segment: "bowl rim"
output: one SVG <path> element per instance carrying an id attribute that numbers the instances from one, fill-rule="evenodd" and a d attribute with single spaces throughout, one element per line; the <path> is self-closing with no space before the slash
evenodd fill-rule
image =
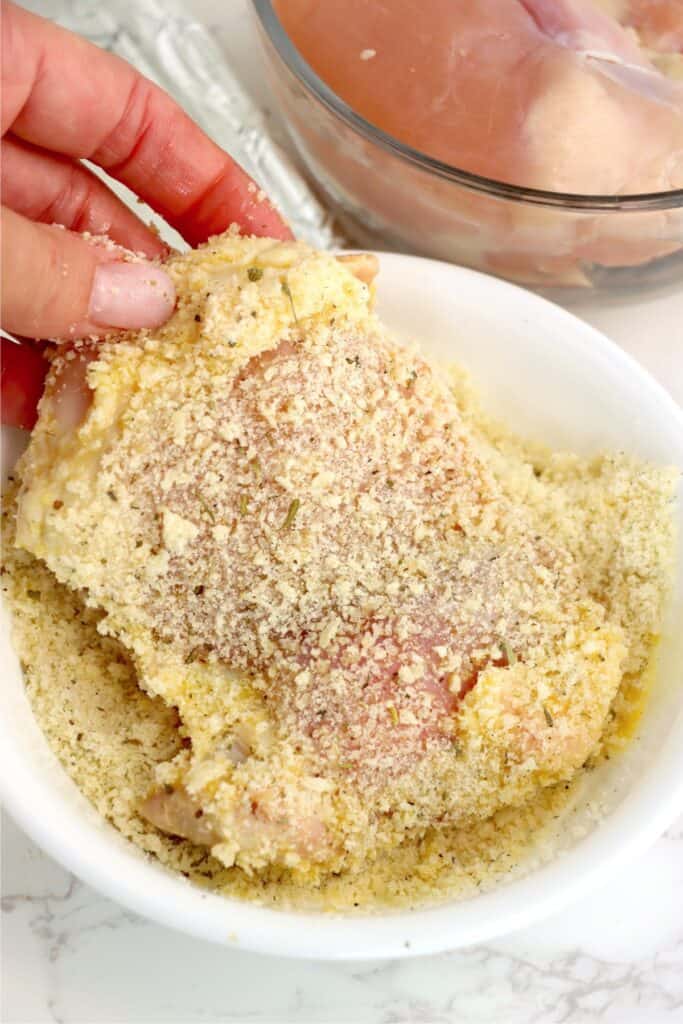
<path id="1" fill-rule="evenodd" d="M 63 774 L 47 788 L 37 769 L 38 754 L 29 758 L 12 727 L 11 713 L 0 712 L 0 798 L 13 819 L 43 849 L 88 884 L 133 911 L 167 927 L 238 950 L 321 961 L 394 959 L 446 952 L 497 939 L 541 921 L 597 889 L 653 844 L 683 810 L 683 746 L 683 707 L 677 715 L 675 731 L 660 748 L 654 773 L 651 766 L 614 811 L 570 850 L 520 877 L 469 900 L 358 915 L 330 914 L 270 908 L 199 889 L 161 866 L 151 864 L 110 825 L 106 825 L 57 761 L 32 714 L 24 691 L 21 696 L 53 770 Z M 610 366 L 638 379 L 639 391 L 651 410 L 655 404 L 683 437 L 683 411 L 665 389 L 631 356 L 596 329 L 555 304 L 523 288 L 467 268 L 406 254 L 376 253 L 385 266 L 408 263 L 458 276 L 464 286 L 485 280 L 492 290 L 518 304 L 542 309 L 556 322 L 572 323 L 571 337 L 563 336 L 556 344 L 570 347 L 579 359 L 586 353 L 597 368 Z M 64 784 L 73 792 L 83 812 L 63 796 Z"/>
<path id="2" fill-rule="evenodd" d="M 252 5 L 263 32 L 287 68 L 312 95 L 334 115 L 371 142 L 377 144 L 385 150 L 426 172 L 472 191 L 531 205 L 565 209 L 570 211 L 615 213 L 620 211 L 639 212 L 666 211 L 683 207 L 683 188 L 657 192 L 616 195 L 610 194 L 567 193 L 524 187 L 473 173 L 432 157 L 399 140 L 365 119 L 336 94 L 316 73 L 303 57 L 286 32 L 275 10 L 272 0 L 252 0 Z"/>

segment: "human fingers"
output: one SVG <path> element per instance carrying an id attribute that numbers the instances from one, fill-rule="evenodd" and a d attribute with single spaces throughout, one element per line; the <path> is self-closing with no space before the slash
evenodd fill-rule
<path id="1" fill-rule="evenodd" d="M 30 430 L 34 426 L 37 416 L 37 406 L 43 390 L 43 386 L 48 364 L 39 349 L 27 343 L 18 344 L 0 336 L 0 407 L 3 424 Z"/>
<path id="2" fill-rule="evenodd" d="M 88 232 L 94 235 L 105 235 L 126 248 L 152 258 L 162 256 L 168 249 L 153 232 L 90 171 L 80 163 L 24 143 L 9 135 L 2 142 L 2 196 L 4 205 L 32 220 L 50 224 L 56 223 L 77 232 Z"/>
<path id="3" fill-rule="evenodd" d="M 236 222 L 246 232 L 280 238 L 292 237 L 284 222 L 247 175 L 225 152 L 215 145 L 166 93 L 135 71 L 128 63 L 43 19 L 9 3 L 4 6 L 2 24 L 2 63 L 3 69 L 2 128 L 35 145 L 79 159 L 90 159 L 134 190 L 181 232 L 192 245 Z"/>
<path id="4" fill-rule="evenodd" d="M 115 329 L 153 327 L 163 323 L 170 315 L 175 305 L 175 289 L 164 269 L 144 261 L 129 262 L 121 259 L 121 252 L 112 245 L 98 246 L 67 230 L 35 223 L 8 209 L 2 208 L 2 285 L 1 324 L 8 332 L 34 338 L 72 338 L 103 335 Z"/>

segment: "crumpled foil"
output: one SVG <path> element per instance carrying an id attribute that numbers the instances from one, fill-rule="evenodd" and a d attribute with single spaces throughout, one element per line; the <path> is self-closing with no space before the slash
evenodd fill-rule
<path id="1" fill-rule="evenodd" d="M 288 221 L 296 237 L 320 248 L 338 247 L 344 239 L 335 230 L 332 216 L 322 205 L 290 158 L 270 136 L 265 116 L 233 73 L 220 49 L 204 26 L 188 14 L 180 0 L 108 0 L 105 4 L 88 0 L 35 0 L 26 4 L 32 10 L 89 39 L 97 45 L 122 57 L 171 94 L 212 139 L 242 165 L 268 195 Z"/>

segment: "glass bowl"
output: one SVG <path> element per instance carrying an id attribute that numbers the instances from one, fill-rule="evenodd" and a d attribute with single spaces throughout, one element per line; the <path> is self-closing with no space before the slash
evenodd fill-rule
<path id="1" fill-rule="evenodd" d="M 361 246 L 411 252 L 459 263 L 527 285 L 566 302 L 573 293 L 585 299 L 587 292 L 625 297 L 680 286 L 683 281 L 683 189 L 642 195 L 575 195 L 528 189 L 482 177 L 426 156 L 369 123 L 335 94 L 307 64 L 284 30 L 270 0 L 253 0 L 270 82 L 298 152 L 351 241 Z"/>

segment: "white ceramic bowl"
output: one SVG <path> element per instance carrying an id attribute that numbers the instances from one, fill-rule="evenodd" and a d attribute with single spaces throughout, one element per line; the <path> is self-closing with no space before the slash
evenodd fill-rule
<path id="1" fill-rule="evenodd" d="M 17 822 L 41 847 L 92 886 L 140 914 L 199 937 L 250 950 L 318 959 L 396 957 L 429 953 L 470 945 L 526 926 L 600 885 L 615 869 L 657 839 L 683 807 L 683 561 L 679 558 L 677 590 L 661 646 L 657 682 L 636 738 L 625 754 L 590 775 L 585 797 L 599 798 L 608 809 L 605 818 L 573 846 L 568 835 L 555 860 L 525 877 L 467 901 L 419 911 L 388 913 L 361 918 L 279 912 L 205 893 L 145 858 L 95 814 L 48 749 L 27 703 L 16 658 L 10 646 L 6 612 L 1 622 L 0 785 L 5 805 Z M 460 362 L 472 371 L 486 406 L 521 433 L 584 453 L 606 449 L 629 451 L 658 462 L 683 466 L 683 414 L 665 392 L 628 356 L 590 327 L 533 294 L 469 270 L 407 256 L 382 254 L 378 293 L 379 313 L 401 338 L 420 338 L 426 351 L 441 359 Z M 683 501 L 680 497 L 675 512 L 683 528 Z"/>

